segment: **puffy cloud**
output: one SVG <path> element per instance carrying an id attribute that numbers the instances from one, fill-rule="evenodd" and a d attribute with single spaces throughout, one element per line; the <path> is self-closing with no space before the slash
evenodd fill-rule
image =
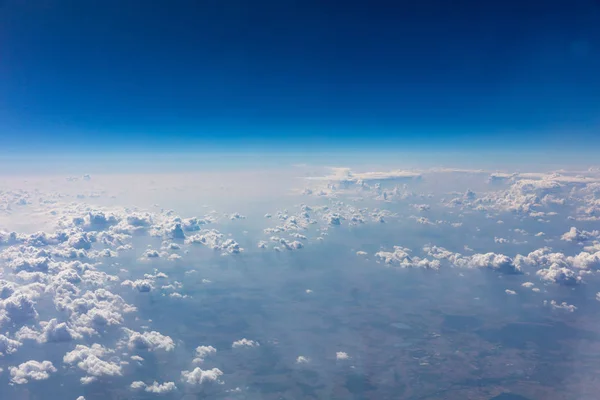
<path id="1" fill-rule="evenodd" d="M 196 358 L 192 359 L 194 363 L 202 363 L 206 357 L 210 355 L 215 354 L 217 350 L 212 346 L 198 346 L 196 349 Z"/>
<path id="2" fill-rule="evenodd" d="M 258 342 L 244 338 L 233 342 L 232 347 L 232 348 L 251 347 L 257 347 L 261 345 Z"/>
<path id="3" fill-rule="evenodd" d="M 16 323 L 38 318 L 38 313 L 35 307 L 35 302 L 27 294 L 14 292 L 10 297 L 0 301 L 0 310 L 4 310 L 6 312 L 6 316 Z"/>
<path id="4" fill-rule="evenodd" d="M 303 248 L 304 246 L 301 242 L 297 241 L 289 241 L 284 238 L 274 236 L 270 238 L 271 241 L 280 244 L 284 248 L 287 250 L 295 250 Z"/>
<path id="5" fill-rule="evenodd" d="M 336 359 L 339 360 L 346 360 L 350 358 L 348 354 L 345 352 L 337 352 L 336 355 Z"/>
<path id="6" fill-rule="evenodd" d="M 9 369 L 11 377 L 11 382 L 18 384 L 25 384 L 32 380 L 44 380 L 49 378 L 51 373 L 58 371 L 56 369 L 50 361 L 40 361 L 31 360 L 21 364 L 17 367 L 10 367 Z"/>
<path id="7" fill-rule="evenodd" d="M 167 382 L 160 384 L 156 381 L 149 385 L 148 385 L 141 381 L 134 381 L 130 386 L 133 390 L 138 390 L 142 389 L 150 393 L 160 394 L 169 393 L 177 389 L 177 388 L 174 382 Z"/>
<path id="8" fill-rule="evenodd" d="M 241 253 L 244 249 L 240 247 L 236 241 L 230 238 L 226 238 L 223 234 L 216 230 L 212 229 L 213 230 L 203 230 L 196 234 L 186 238 L 186 243 L 190 244 L 197 243 L 205 245 L 215 250 L 222 250 L 226 254 L 236 254 Z"/>
<path id="9" fill-rule="evenodd" d="M 65 342 L 81 338 L 82 335 L 70 327 L 67 323 L 63 322 L 59 323 L 57 319 L 54 318 L 46 322 L 44 321 L 40 322 L 43 331 L 39 332 L 28 327 L 21 328 L 17 333 L 17 335 L 20 340 L 27 339 L 34 340 L 40 343 L 53 342 Z"/>
<path id="10" fill-rule="evenodd" d="M 15 353 L 22 344 L 19 341 L 11 339 L 1 334 L 0 335 L 0 357 L 7 354 L 11 354 Z"/>
<path id="11" fill-rule="evenodd" d="M 569 312 L 573 312 L 578 309 L 577 308 L 576 306 L 567 304 L 566 302 L 559 303 L 552 299 L 549 303 L 547 300 L 544 300 L 544 305 L 548 305 L 553 309 L 563 310 Z"/>
<path id="12" fill-rule="evenodd" d="M 487 268 L 509 274 L 521 273 L 521 268 L 513 259 L 505 255 L 491 252 L 487 253 L 469 255 L 465 256 L 459 253 L 454 253 L 444 248 L 436 246 L 425 246 L 424 251 L 429 255 L 439 260 L 442 259 L 448 260 L 454 266 L 466 268 Z"/>
<path id="13" fill-rule="evenodd" d="M 103 360 L 114 352 L 98 344 L 94 344 L 90 347 L 83 345 L 77 345 L 73 351 L 66 353 L 62 361 L 67 364 L 75 365 L 90 376 L 81 379 L 83 384 L 92 382 L 98 378 L 105 376 L 119 376 L 123 373 L 121 367 L 117 362 Z"/>
<path id="14" fill-rule="evenodd" d="M 152 291 L 154 288 L 153 283 L 151 280 L 145 279 L 140 279 L 135 281 L 127 280 L 122 282 L 121 285 L 124 286 L 128 286 L 142 293 L 146 293 Z"/>
<path id="15" fill-rule="evenodd" d="M 520 265 L 524 265 L 537 268 L 536 274 L 546 281 L 553 282 L 565 285 L 574 285 L 582 282 L 582 273 L 587 270 L 600 268 L 600 252 L 593 253 L 581 252 L 574 256 L 566 256 L 564 253 L 554 252 L 548 247 L 544 247 L 536 250 L 525 256 L 518 255 L 514 261 Z"/>
<path id="16" fill-rule="evenodd" d="M 194 370 L 190 371 L 182 371 L 181 375 L 182 377 L 182 381 L 188 384 L 193 385 L 201 385 L 206 383 L 215 382 L 219 383 L 219 378 L 224 374 L 219 368 L 215 368 L 208 370 L 203 370 L 197 366 Z"/>
<path id="17" fill-rule="evenodd" d="M 394 246 L 394 252 L 389 252 L 381 251 L 374 254 L 376 258 L 388 265 L 398 266 L 402 268 L 414 268 L 439 269 L 441 263 L 437 260 L 422 259 L 418 257 L 411 257 L 409 254 L 410 250 L 399 246 Z"/>
<path id="18" fill-rule="evenodd" d="M 348 168 L 331 168 L 333 173 L 330 175 L 319 177 L 309 177 L 305 179 L 311 180 L 337 182 L 344 184 L 351 184 L 374 183 L 386 181 L 399 181 L 416 180 L 421 179 L 421 173 L 414 171 L 410 171 L 398 170 L 381 172 L 377 171 L 357 173 L 352 171 Z"/>
<path id="19" fill-rule="evenodd" d="M 569 231 L 565 233 L 561 236 L 561 240 L 573 242 L 572 241 L 578 242 L 594 239 L 598 239 L 600 236 L 600 231 L 595 230 L 590 232 L 583 230 L 579 230 L 575 227 L 571 227 Z"/>
<path id="20" fill-rule="evenodd" d="M 130 350 L 143 350 L 154 351 L 159 350 L 170 351 L 174 349 L 175 345 L 172 339 L 168 336 L 163 335 L 158 332 L 154 331 L 140 333 L 125 328 L 125 331 L 129 337 L 127 343 Z"/>
<path id="21" fill-rule="evenodd" d="M 516 295 L 516 292 L 512 290 L 508 289 L 506 289 L 505 292 L 506 294 L 511 295 Z"/>
<path id="22" fill-rule="evenodd" d="M 521 286 L 528 288 L 530 288 L 534 286 L 534 283 L 530 282 L 523 282 Z"/>
<path id="23" fill-rule="evenodd" d="M 298 356 L 296 360 L 296 363 L 299 364 L 305 364 L 309 362 L 309 359 L 306 357 L 302 356 Z"/>
<path id="24" fill-rule="evenodd" d="M 556 264 L 551 264 L 548 268 L 544 268 L 537 271 L 537 275 L 546 281 L 557 283 L 565 285 L 574 285 L 580 283 L 583 279 L 579 276 L 572 270 L 565 267 L 561 267 Z"/>
<path id="25" fill-rule="evenodd" d="M 70 316 L 71 327 L 78 332 L 83 334 L 90 335 L 97 333 L 97 329 L 123 324 L 123 314 L 135 311 L 135 307 L 128 304 L 119 296 L 105 289 L 97 289 L 94 291 L 88 291 L 76 298 L 76 293 L 70 292 L 55 296 L 55 302 L 56 308 L 60 311 L 66 311 Z"/>
<path id="26" fill-rule="evenodd" d="M 146 387 L 146 384 L 142 381 L 135 381 L 131 383 L 130 388 L 135 390 L 142 389 Z"/>

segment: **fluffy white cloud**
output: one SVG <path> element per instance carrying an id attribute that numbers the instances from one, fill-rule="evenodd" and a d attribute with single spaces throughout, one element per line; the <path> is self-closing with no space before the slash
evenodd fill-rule
<path id="1" fill-rule="evenodd" d="M 0 335 L 0 357 L 1 357 L 7 354 L 11 354 L 15 353 L 22 344 L 19 341 L 11 339 L 1 334 Z"/>
<path id="2" fill-rule="evenodd" d="M 174 341 L 168 336 L 163 335 L 158 332 L 154 331 L 140 333 L 127 329 L 124 330 L 128 336 L 127 344 L 130 350 L 143 350 L 154 351 L 159 350 L 170 351 L 174 349 L 175 345 Z"/>
<path id="3" fill-rule="evenodd" d="M 219 378 L 224 374 L 219 368 L 215 368 L 208 370 L 203 370 L 197 367 L 191 371 L 182 371 L 181 375 L 182 377 L 182 381 L 190 385 L 201 385 L 206 383 L 215 382 L 219 383 Z"/>
<path id="4" fill-rule="evenodd" d="M 394 246 L 394 252 L 388 252 L 382 251 L 375 253 L 375 257 L 387 265 L 397 266 L 403 268 L 414 268 L 439 269 L 441 263 L 437 260 L 422 259 L 418 257 L 409 256 L 410 250 L 399 246 Z"/>
<path id="5" fill-rule="evenodd" d="M 75 365 L 84 372 L 89 375 L 88 379 L 84 378 L 81 383 L 88 383 L 93 381 L 98 378 L 105 376 L 120 376 L 122 373 L 122 369 L 118 362 L 104 360 L 114 352 L 98 344 L 94 344 L 90 347 L 83 345 L 77 345 L 73 351 L 66 353 L 62 361 L 67 364 Z"/>
<path id="6" fill-rule="evenodd" d="M 220 250 L 224 252 L 224 254 L 236 254 L 241 253 L 244 249 L 240 247 L 236 241 L 230 238 L 226 238 L 223 234 L 216 230 L 212 229 L 210 230 L 203 230 L 196 234 L 186 238 L 186 243 L 191 244 L 199 243 L 207 246 L 215 250 Z"/>
<path id="7" fill-rule="evenodd" d="M 150 393 L 161 394 L 169 393 L 177 389 L 177 388 L 174 382 L 166 382 L 161 384 L 156 381 L 149 385 L 148 385 L 141 381 L 135 381 L 129 386 L 135 390 L 139 390 L 143 389 L 145 391 Z"/>
<path id="8" fill-rule="evenodd" d="M 595 230 L 590 232 L 583 230 L 579 230 L 575 227 L 571 227 L 569 231 L 565 233 L 561 236 L 561 240 L 568 241 L 573 242 L 571 241 L 579 242 L 594 239 L 600 238 L 600 231 Z"/>
<path id="9" fill-rule="evenodd" d="M 10 367 L 9 369 L 11 377 L 11 382 L 18 384 L 25 384 L 32 380 L 44 380 L 49 378 L 51 373 L 55 373 L 57 370 L 50 361 L 40 361 L 31 360 L 21 364 L 17 367 Z"/>
<path id="10" fill-rule="evenodd" d="M 501 272 L 511 274 L 522 272 L 520 266 L 511 258 L 505 255 L 491 252 L 471 255 L 463 255 L 459 253 L 454 253 L 438 246 L 425 246 L 424 251 L 429 255 L 439 260 L 442 259 L 448 260 L 454 266 L 466 268 L 487 268 Z"/>
<path id="11" fill-rule="evenodd" d="M 350 358 L 348 354 L 345 352 L 337 352 L 336 355 L 336 359 L 339 360 L 346 360 Z"/>
<path id="12" fill-rule="evenodd" d="M 217 350 L 212 346 L 198 346 L 195 352 L 196 358 L 192 359 L 194 363 L 202 363 L 206 357 L 210 355 L 215 354 Z"/>
<path id="13" fill-rule="evenodd" d="M 146 293 L 152 291 L 154 288 L 153 283 L 151 280 L 145 279 L 139 279 L 134 281 L 128 280 L 126 280 L 121 283 L 122 286 L 128 286 L 142 293 Z"/>
<path id="14" fill-rule="evenodd" d="M 299 364 L 305 364 L 309 362 L 309 359 L 306 357 L 302 356 L 298 356 L 296 360 L 296 363 Z"/>
<path id="15" fill-rule="evenodd" d="M 257 347 L 261 345 L 258 342 L 244 338 L 233 342 L 232 347 L 232 348 L 251 347 Z"/>
<path id="16" fill-rule="evenodd" d="M 544 300 L 544 305 L 548 305 L 553 309 L 563 310 L 569 312 L 573 312 L 577 310 L 577 307 L 573 305 L 570 305 L 565 302 L 559 303 L 557 301 L 553 300 L 552 299 L 549 303 L 547 300 Z"/>

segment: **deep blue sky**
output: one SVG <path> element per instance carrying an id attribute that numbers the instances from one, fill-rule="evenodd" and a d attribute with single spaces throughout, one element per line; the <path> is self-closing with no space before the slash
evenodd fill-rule
<path id="1" fill-rule="evenodd" d="M 436 147 L 544 146 L 548 147 L 600 144 L 600 123 L 600 2 L 591 0 L 497 1 L 314 1 L 310 0 L 244 1 L 106 1 L 0 0 L 0 132 L 5 151 L 30 151 L 42 149 L 93 149 L 129 151 L 139 149 L 189 150 L 209 145 L 249 148 L 255 146 L 308 148 L 312 143 L 331 148 L 385 145 L 390 146 Z"/>

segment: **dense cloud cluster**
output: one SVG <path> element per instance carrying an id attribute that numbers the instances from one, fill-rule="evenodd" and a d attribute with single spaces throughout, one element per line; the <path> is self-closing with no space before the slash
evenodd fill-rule
<path id="1" fill-rule="evenodd" d="M 72 195 L 32 190 L 0 190 L 0 211 L 7 220 L 45 218 L 44 230 L 0 229 L 0 360 L 10 360 L 5 368 L 13 384 L 21 385 L 70 372 L 85 385 L 118 377 L 126 378 L 130 389 L 143 396 L 184 391 L 229 380 L 226 357 L 251 357 L 270 346 L 268 339 L 253 332 L 227 338 L 224 345 L 215 341 L 216 347 L 185 342 L 186 334 L 165 324 L 158 328 L 162 315 L 148 316 L 155 309 L 167 314 L 171 306 L 185 308 L 191 300 L 227 296 L 217 272 L 234 275 L 253 269 L 248 260 L 276 261 L 288 268 L 291 261 L 314 255 L 335 263 L 349 254 L 357 263 L 395 274 L 402 272 L 381 267 L 423 269 L 405 274 L 422 274 L 432 281 L 447 271 L 467 275 L 475 269 L 504 282 L 497 292 L 508 302 L 526 301 L 528 296 L 536 297 L 535 305 L 548 315 L 578 315 L 584 307 L 568 298 L 555 297 L 551 290 L 576 290 L 597 284 L 597 273 L 600 269 L 600 233 L 593 224 L 600 219 L 600 174 L 596 171 L 544 173 L 523 173 L 437 169 L 356 172 L 342 167 L 325 174 L 298 180 L 301 187 L 286 196 L 286 204 L 273 204 L 257 211 L 248 207 L 232 213 L 211 212 L 195 217 L 156 207 L 114 207 L 102 190 L 91 189 Z M 140 379 L 132 376 L 136 369 L 169 364 L 187 352 L 189 358 L 177 361 L 177 371 Z M 317 365 L 314 355 L 296 357 L 298 350 L 288 361 L 300 369 Z M 317 299 L 322 289 L 309 285 L 299 287 L 303 297 Z M 353 358 L 343 351 L 334 353 L 339 367 L 359 358 L 352 349 Z M 58 357 L 45 357 L 45 345 L 64 349 Z M 220 314 L 215 310 L 213 315 L 201 315 L 209 326 Z M 455 176 L 465 177 L 465 185 L 452 186 Z M 211 262 L 218 259 L 223 270 L 210 270 Z M 96 179 L 78 179 L 67 182 L 92 184 Z"/>

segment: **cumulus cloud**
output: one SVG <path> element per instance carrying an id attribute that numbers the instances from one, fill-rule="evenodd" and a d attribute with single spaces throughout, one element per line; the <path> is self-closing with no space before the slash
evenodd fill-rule
<path id="1" fill-rule="evenodd" d="M 57 370 L 50 361 L 40 361 L 31 360 L 21 364 L 17 367 L 9 367 L 11 378 L 11 382 L 18 384 L 25 384 L 32 380 L 44 380 L 49 378 L 51 373 L 55 373 Z"/>
<path id="2" fill-rule="evenodd" d="M 131 287 L 131 288 L 136 290 L 141 293 L 146 293 L 151 291 L 154 289 L 153 282 L 152 280 L 146 279 L 139 279 L 134 281 L 128 280 L 126 280 L 121 283 L 122 286 L 126 286 Z"/>
<path id="3" fill-rule="evenodd" d="M 511 258 L 505 255 L 491 252 L 487 253 L 479 253 L 466 256 L 459 253 L 454 253 L 442 247 L 434 246 L 425 246 L 424 251 L 430 256 L 439 260 L 447 260 L 454 266 L 466 268 L 486 268 L 509 274 L 516 274 L 522 272 L 520 266 Z"/>
<path id="4" fill-rule="evenodd" d="M 573 305 L 570 305 L 565 302 L 560 303 L 556 302 L 558 301 L 552 300 L 549 302 L 546 300 L 544 300 L 544 305 L 549 305 L 552 309 L 557 310 L 563 310 L 569 312 L 573 312 L 577 310 L 577 307 Z"/>
<path id="5" fill-rule="evenodd" d="M 124 329 L 128 337 L 127 345 L 130 350 L 140 350 L 155 351 L 157 350 L 170 351 L 174 349 L 175 345 L 174 341 L 168 336 L 163 335 L 158 332 L 154 331 L 140 333 L 128 329 Z"/>
<path id="6" fill-rule="evenodd" d="M 212 346 L 198 346 L 195 351 L 196 356 L 193 360 L 194 363 L 200 363 L 204 362 L 204 359 L 210 355 L 211 355 L 215 354 L 217 350 Z"/>
<path id="7" fill-rule="evenodd" d="M 11 339 L 4 335 L 0 334 L 0 357 L 1 357 L 7 354 L 11 354 L 15 353 L 22 344 L 19 341 Z"/>
<path id="8" fill-rule="evenodd" d="M 177 388 L 174 382 L 165 382 L 161 384 L 156 381 L 149 385 L 148 385 L 141 381 L 135 381 L 129 386 L 134 390 L 140 390 L 142 389 L 148 393 L 161 394 L 169 393 L 177 389 Z"/>
<path id="9" fill-rule="evenodd" d="M 302 356 L 298 356 L 296 360 L 296 363 L 299 364 L 305 364 L 309 362 L 309 359 L 306 357 Z"/>
<path id="10" fill-rule="evenodd" d="M 575 227 L 571 227 L 569 231 L 565 233 L 561 236 L 561 240 L 572 242 L 580 242 L 588 240 L 600 238 L 600 231 L 595 230 L 590 232 L 583 230 L 579 230 Z"/>
<path id="11" fill-rule="evenodd" d="M 345 352 L 337 352 L 336 355 L 336 359 L 339 360 L 346 360 L 350 358 L 348 354 Z"/>
<path id="12" fill-rule="evenodd" d="M 197 367 L 191 371 L 182 371 L 181 373 L 182 381 L 190 385 L 200 385 L 213 382 L 220 383 L 219 378 L 224 374 L 221 370 L 217 368 L 213 368 L 209 370 L 203 370 Z"/>
<path id="13" fill-rule="evenodd" d="M 75 365 L 89 376 L 81 379 L 83 384 L 92 382 L 98 378 L 105 376 L 118 376 L 122 375 L 122 369 L 119 363 L 112 361 L 107 361 L 106 358 L 110 357 L 113 351 L 106 348 L 97 343 L 89 347 L 84 345 L 77 345 L 74 350 L 65 354 L 62 361 L 66 364 Z"/>
<path id="14" fill-rule="evenodd" d="M 240 254 L 243 250 L 236 241 L 230 238 L 226 238 L 223 234 L 216 230 L 212 229 L 213 230 L 203 230 L 196 234 L 186 238 L 186 243 L 190 244 L 194 244 L 196 243 L 205 245 L 215 250 L 223 251 L 224 254 Z"/>
<path id="15" fill-rule="evenodd" d="M 244 338 L 233 342 L 232 347 L 233 348 L 252 347 L 257 347 L 261 345 L 258 342 Z"/>
<path id="16" fill-rule="evenodd" d="M 394 252 L 381 251 L 374 254 L 376 258 L 387 265 L 397 266 L 403 268 L 416 268 L 439 269 L 441 263 L 437 260 L 421 259 L 422 258 L 410 256 L 410 250 L 399 246 L 394 246 Z"/>

